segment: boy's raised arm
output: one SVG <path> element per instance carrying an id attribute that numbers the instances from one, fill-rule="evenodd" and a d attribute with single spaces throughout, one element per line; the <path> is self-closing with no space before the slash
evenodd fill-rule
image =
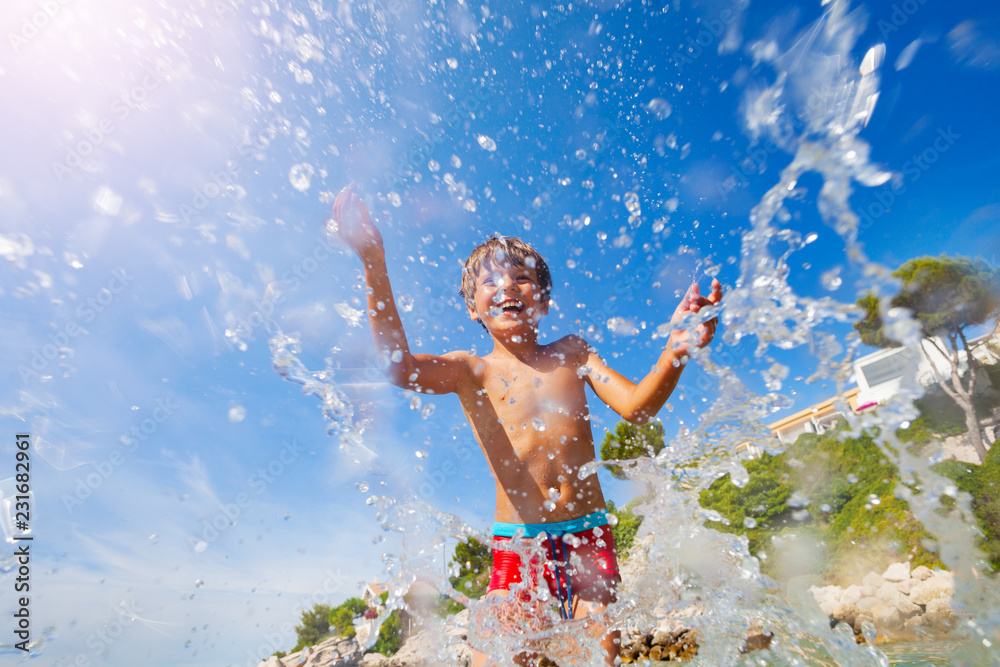
<path id="1" fill-rule="evenodd" d="M 422 354 L 411 354 L 395 303 L 387 271 L 382 236 L 371 219 L 367 208 L 356 191 L 356 187 L 352 182 L 338 194 L 333 209 L 336 233 L 363 261 L 367 291 L 367 309 L 378 358 L 388 357 L 389 365 L 385 372 L 389 381 L 398 387 L 435 394 L 454 393 L 471 372 L 468 353 L 457 352 L 442 356 Z"/>
<path id="2" fill-rule="evenodd" d="M 672 332 L 664 349 L 652 370 L 637 385 L 606 365 L 593 348 L 589 349 L 587 364 L 590 370 L 585 379 L 600 399 L 628 422 L 640 424 L 650 421 L 659 411 L 670 397 L 684 368 L 682 361 L 688 354 L 691 343 L 700 348 L 708 344 L 714 336 L 718 318 L 714 318 L 696 327 L 694 332 L 695 340 L 691 340 L 691 333 L 684 329 L 676 329 Z M 691 286 L 671 317 L 671 324 L 678 324 L 689 313 L 697 313 L 701 308 L 718 304 L 722 297 L 722 288 L 718 280 L 713 280 L 711 296 L 701 297 L 697 284 Z"/>

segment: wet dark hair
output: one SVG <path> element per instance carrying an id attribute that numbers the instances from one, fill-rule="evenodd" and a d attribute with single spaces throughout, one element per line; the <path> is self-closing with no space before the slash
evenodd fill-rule
<path id="1" fill-rule="evenodd" d="M 517 237 L 507 237 L 497 236 L 489 239 L 475 248 L 466 261 L 463 269 L 460 293 L 469 308 L 475 309 L 474 296 L 478 277 L 484 265 L 491 264 L 526 267 L 535 269 L 541 291 L 541 299 L 546 302 L 550 297 L 552 286 L 551 274 L 545 261 L 535 249 Z"/>

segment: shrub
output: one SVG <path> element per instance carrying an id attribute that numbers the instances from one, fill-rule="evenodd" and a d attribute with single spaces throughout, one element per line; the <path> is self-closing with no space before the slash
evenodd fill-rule
<path id="1" fill-rule="evenodd" d="M 954 480 L 959 488 L 972 496 L 972 509 L 984 534 L 980 545 L 989 558 L 990 564 L 994 570 L 1000 570 L 1000 447 L 996 441 L 988 452 L 985 461 L 980 465 L 947 460 L 934 467 L 937 472 Z"/>
<path id="2" fill-rule="evenodd" d="M 610 513 L 616 515 L 617 523 L 610 527 L 615 543 L 619 561 L 627 558 L 643 519 L 640 515 L 635 514 L 633 510 L 634 505 L 640 503 L 641 498 L 632 501 L 619 510 L 613 501 L 607 501 L 607 508 Z"/>
<path id="3" fill-rule="evenodd" d="M 402 634 L 401 611 L 397 609 L 392 611 L 380 627 L 378 638 L 372 647 L 371 652 L 376 652 L 386 656 L 392 656 L 400 649 L 403 640 Z"/>

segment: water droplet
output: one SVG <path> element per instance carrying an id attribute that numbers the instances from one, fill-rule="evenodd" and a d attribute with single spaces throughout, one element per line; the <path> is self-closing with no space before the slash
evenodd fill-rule
<path id="1" fill-rule="evenodd" d="M 197 579 L 195 582 L 195 586 L 196 588 L 200 588 L 204 586 L 204 581 L 201 579 Z"/>
<path id="2" fill-rule="evenodd" d="M 749 516 L 744 518 L 743 523 L 744 527 L 751 529 L 756 528 L 757 524 L 756 520 Z"/>
<path id="3" fill-rule="evenodd" d="M 478 135 L 478 142 L 481 147 L 485 150 L 492 152 L 496 150 L 496 144 L 493 139 L 485 135 Z"/>
<path id="4" fill-rule="evenodd" d="M 543 508 L 550 512 L 555 510 L 557 506 L 555 502 L 551 500 L 545 500 L 543 503 Z"/>
<path id="5" fill-rule="evenodd" d="M 104 215 L 115 216 L 120 212 L 123 201 L 122 197 L 118 195 L 112 190 L 106 186 L 98 189 L 94 196 L 93 203 L 94 209 L 99 213 Z"/>
<path id="6" fill-rule="evenodd" d="M 428 452 L 424 450 L 416 450 L 415 453 L 416 457 L 420 459 L 424 459 L 428 456 Z"/>
<path id="7" fill-rule="evenodd" d="M 858 480 L 857 476 L 852 473 L 847 475 L 846 479 L 847 479 L 848 483 L 853 484 L 858 482 Z"/>
<path id="8" fill-rule="evenodd" d="M 300 192 L 304 192 L 310 188 L 311 178 L 314 172 L 312 165 L 308 163 L 300 163 L 292 166 L 289 172 L 289 180 L 293 187 Z"/>
<path id="9" fill-rule="evenodd" d="M 414 300 L 411 296 L 407 295 L 401 295 L 397 300 L 398 305 L 403 312 L 412 312 L 414 305 Z"/>
<path id="10" fill-rule="evenodd" d="M 631 214 L 636 216 L 641 215 L 641 209 L 638 195 L 634 192 L 630 191 L 625 194 L 623 200 L 627 209 Z"/>
<path id="11" fill-rule="evenodd" d="M 160 540 L 158 535 L 154 533 L 149 536 L 148 539 L 150 543 L 156 543 Z"/>
<path id="12" fill-rule="evenodd" d="M 229 421 L 233 423 L 238 423 L 243 421 L 246 416 L 246 408 L 240 404 L 229 409 L 228 414 Z"/>
<path id="13" fill-rule="evenodd" d="M 394 363 L 398 363 L 402 361 L 403 357 L 403 354 L 401 350 L 397 349 L 392 352 L 390 356 L 390 360 Z"/>
<path id="14" fill-rule="evenodd" d="M 832 291 L 839 289 L 842 284 L 842 279 L 839 274 L 841 269 L 838 267 L 825 272 L 821 276 L 821 283 L 826 290 Z"/>
<path id="15" fill-rule="evenodd" d="M 456 58 L 450 57 L 452 58 L 447 58 L 446 61 L 448 65 L 451 69 L 456 69 L 458 66 L 458 62 Z"/>
<path id="16" fill-rule="evenodd" d="M 878 495 L 873 493 L 869 495 L 867 499 L 868 503 L 874 506 L 877 506 L 881 504 L 881 500 Z"/>
<path id="17" fill-rule="evenodd" d="M 538 388 L 540 388 L 543 384 L 541 379 L 539 378 L 535 378 L 532 383 L 533 387 Z"/>
<path id="18" fill-rule="evenodd" d="M 438 172 L 440 169 L 440 163 L 433 159 L 428 161 L 428 169 L 432 172 Z"/>
<path id="19" fill-rule="evenodd" d="M 653 98 L 648 104 L 647 109 L 659 120 L 664 120 L 670 116 L 672 112 L 672 108 L 669 102 L 662 98 Z"/>
<path id="20" fill-rule="evenodd" d="M 369 489 L 369 485 L 366 481 L 362 481 L 355 484 L 358 491 L 362 493 L 366 493 Z"/>
<path id="21" fill-rule="evenodd" d="M 421 411 L 421 418 L 425 420 L 429 418 L 433 413 L 435 409 L 435 405 L 432 403 L 427 403 Z"/>
<path id="22" fill-rule="evenodd" d="M 202 540 L 196 543 L 193 548 L 196 553 L 200 553 L 205 551 L 208 547 L 208 543 Z"/>
<path id="23" fill-rule="evenodd" d="M 410 410 L 419 410 L 422 405 L 422 400 L 420 396 L 414 395 L 410 402 Z"/>

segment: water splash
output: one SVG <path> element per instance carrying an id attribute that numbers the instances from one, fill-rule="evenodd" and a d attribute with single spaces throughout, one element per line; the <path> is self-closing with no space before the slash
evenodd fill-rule
<path id="1" fill-rule="evenodd" d="M 373 459 L 377 455 L 364 444 L 363 437 L 365 430 L 365 423 L 354 420 L 354 409 L 347 397 L 339 388 L 334 380 L 334 369 L 328 364 L 322 371 L 312 371 L 306 368 L 299 357 L 301 353 L 301 343 L 296 336 L 279 331 L 268 340 L 274 368 L 284 379 L 302 385 L 302 394 L 315 396 L 320 399 L 323 417 L 327 424 L 327 433 L 338 437 L 340 450 L 357 462 Z"/>

